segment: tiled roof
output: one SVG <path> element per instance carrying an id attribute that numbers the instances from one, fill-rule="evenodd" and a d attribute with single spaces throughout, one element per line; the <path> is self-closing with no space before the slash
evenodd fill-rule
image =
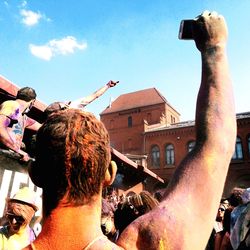
<path id="1" fill-rule="evenodd" d="M 164 103 L 168 103 L 165 98 L 161 95 L 157 89 L 153 88 L 149 88 L 149 89 L 142 90 L 125 94 L 121 95 L 115 100 L 113 102 L 110 107 L 108 107 L 100 114 L 106 114 L 115 112 L 120 111 L 132 109 L 142 107 L 158 104 Z"/>

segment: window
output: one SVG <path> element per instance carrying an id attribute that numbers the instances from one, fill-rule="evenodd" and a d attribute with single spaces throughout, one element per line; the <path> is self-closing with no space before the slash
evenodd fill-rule
<path id="1" fill-rule="evenodd" d="M 151 166 L 155 168 L 159 168 L 160 166 L 160 154 L 159 147 L 156 145 L 154 145 L 151 150 Z"/>
<path id="2" fill-rule="evenodd" d="M 235 150 L 234 154 L 232 158 L 234 160 L 243 159 L 242 143 L 240 138 L 238 136 L 236 140 Z"/>
<path id="3" fill-rule="evenodd" d="M 195 141 L 192 141 L 188 142 L 187 146 L 187 150 L 188 152 L 192 151 L 195 146 Z"/>
<path id="4" fill-rule="evenodd" d="M 128 118 L 128 127 L 132 127 L 132 117 L 130 115 Z"/>
<path id="5" fill-rule="evenodd" d="M 171 124 L 174 124 L 175 122 L 175 117 L 171 115 Z"/>
<path id="6" fill-rule="evenodd" d="M 250 156 L 250 136 L 248 136 L 248 152 Z"/>
<path id="7" fill-rule="evenodd" d="M 172 144 L 168 144 L 167 146 L 166 144 L 165 152 L 165 156 L 166 164 L 169 165 L 173 165 L 174 163 L 174 146 Z"/>

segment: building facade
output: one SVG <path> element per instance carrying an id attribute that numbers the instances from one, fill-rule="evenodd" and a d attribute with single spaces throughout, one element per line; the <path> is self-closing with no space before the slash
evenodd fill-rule
<path id="1" fill-rule="evenodd" d="M 145 126 L 157 124 L 163 121 L 168 124 L 179 122 L 180 115 L 166 100 L 155 88 L 154 88 L 144 90 L 122 95 L 117 98 L 113 103 L 100 114 L 101 120 L 105 125 L 109 132 L 111 139 L 111 146 L 124 154 L 143 155 L 145 151 L 144 144 L 144 130 Z"/>
<path id="2" fill-rule="evenodd" d="M 196 138 L 195 135 L 195 121 L 190 121 L 180 122 L 180 115 L 155 88 L 151 88 L 119 96 L 113 103 L 100 114 L 101 120 L 105 125 L 110 135 L 112 146 L 131 159 L 151 170 L 162 178 L 168 183 L 176 168 L 187 154 L 194 147 Z M 237 137 L 234 154 L 231 161 L 223 195 L 228 197 L 233 187 L 250 187 L 250 112 L 236 114 L 237 122 Z M 154 191 L 157 187 L 152 183 L 145 183 L 145 185 L 152 185 L 146 189 Z"/>

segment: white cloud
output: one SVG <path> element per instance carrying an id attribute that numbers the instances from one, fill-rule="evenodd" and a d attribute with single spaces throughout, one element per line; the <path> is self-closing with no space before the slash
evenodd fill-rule
<path id="1" fill-rule="evenodd" d="M 20 12 L 20 13 L 22 17 L 22 21 L 25 25 L 30 26 L 36 25 L 42 17 L 42 15 L 40 13 L 31 11 L 32 10 L 28 10 L 22 9 Z"/>
<path id="2" fill-rule="evenodd" d="M 29 48 L 30 50 L 33 55 L 44 60 L 45 60 L 49 61 L 51 59 L 52 55 L 52 49 L 49 47 L 45 45 L 46 46 L 38 46 L 31 44 L 30 43 Z"/>
<path id="3" fill-rule="evenodd" d="M 30 50 L 33 55 L 41 59 L 49 61 L 53 56 L 60 55 L 65 55 L 74 53 L 76 49 L 83 50 L 87 48 L 87 44 L 86 42 L 80 43 L 78 43 L 75 37 L 71 36 L 66 37 L 59 40 L 54 39 L 48 42 L 47 44 L 39 46 L 32 44 L 29 45 Z"/>
<path id="4" fill-rule="evenodd" d="M 76 38 L 71 36 L 68 36 L 60 40 L 55 40 L 55 39 L 50 41 L 49 44 L 54 51 L 60 54 L 66 55 L 65 54 L 73 53 L 75 49 L 79 49 L 81 50 L 86 49 L 87 45 L 86 43 L 79 44 L 76 40 Z"/>

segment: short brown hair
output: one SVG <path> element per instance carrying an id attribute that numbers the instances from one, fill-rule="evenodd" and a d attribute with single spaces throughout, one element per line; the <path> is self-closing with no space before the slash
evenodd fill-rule
<path id="1" fill-rule="evenodd" d="M 44 178 L 42 186 L 44 198 L 43 202 L 48 214 L 52 209 L 56 207 L 58 203 L 62 198 L 65 205 L 82 205 L 90 201 L 92 196 L 99 193 L 102 181 L 104 178 L 106 170 L 110 162 L 110 145 L 109 136 L 105 127 L 93 114 L 75 109 L 68 109 L 59 111 L 49 116 L 47 120 L 38 131 L 36 145 L 36 165 Z"/>
<path id="2" fill-rule="evenodd" d="M 37 95 L 36 94 L 35 90 L 32 88 L 28 87 L 24 87 L 20 89 L 19 89 L 17 93 L 16 99 L 20 99 L 25 101 L 28 102 L 32 100 L 35 100 Z"/>

